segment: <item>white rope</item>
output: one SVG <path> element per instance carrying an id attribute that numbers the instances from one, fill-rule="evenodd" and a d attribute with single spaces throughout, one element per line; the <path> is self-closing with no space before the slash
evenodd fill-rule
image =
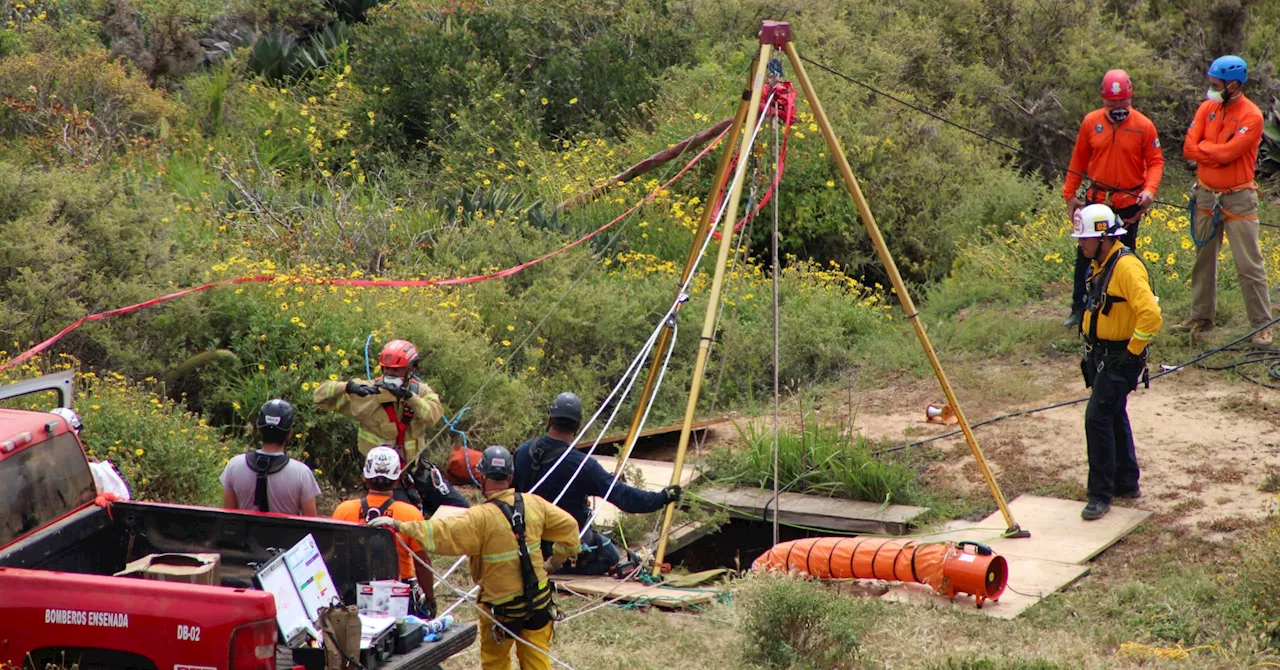
<path id="1" fill-rule="evenodd" d="M 642 430 L 647 420 L 669 365 L 672 354 L 674 350 L 678 333 L 678 326 L 672 321 L 672 334 L 667 352 L 655 384 L 653 392 L 643 414 L 637 430 L 637 435 Z M 631 456 L 633 450 L 627 450 L 618 466 L 613 478 L 602 500 L 607 501 L 618 482 L 627 462 Z M 598 506 L 592 512 L 584 524 L 578 536 L 583 537 L 600 511 Z"/>
<path id="2" fill-rule="evenodd" d="M 653 331 L 640 352 L 624 374 L 586 424 L 583 425 L 571 444 L 531 488 L 529 492 L 534 493 L 556 469 L 581 440 L 622 386 L 626 383 L 627 391 L 619 400 L 607 424 L 598 434 L 587 456 L 593 454 L 605 432 L 625 400 L 638 375 L 639 365 L 647 357 L 669 318 L 677 312 L 680 306 L 687 298 L 687 292 L 696 274 L 696 270 L 702 259 L 712 237 L 710 232 L 715 230 L 727 207 L 730 198 L 725 197 L 699 252 L 694 259 L 694 265 L 680 288 L 674 301 Z M 580 472 L 585 459 L 566 483 L 564 488 L 553 502 L 558 502 Z M 762 114 L 748 141 L 748 146 L 753 145 L 766 117 Z M 733 184 L 736 184 L 739 178 L 745 178 L 745 169 L 736 174 Z M 622 472 L 620 468 L 614 477 L 615 482 Z M 774 96 L 771 94 L 765 104 L 769 105 Z M 732 190 L 732 183 L 726 194 Z"/>
<path id="3" fill-rule="evenodd" d="M 460 599 L 450 610 L 465 601 L 473 607 L 476 611 L 502 630 L 512 639 L 517 642 L 533 649 L 544 655 L 553 662 L 570 670 L 574 670 L 574 668 L 543 649 L 525 640 L 501 622 L 497 621 L 493 616 L 478 604 L 473 592 L 480 588 L 479 584 L 470 591 L 466 592 L 441 579 L 432 566 L 410 549 L 411 556 L 436 577 L 438 582 L 443 584 L 458 595 Z M 403 537 L 396 535 L 397 541 L 408 550 L 409 548 Z"/>

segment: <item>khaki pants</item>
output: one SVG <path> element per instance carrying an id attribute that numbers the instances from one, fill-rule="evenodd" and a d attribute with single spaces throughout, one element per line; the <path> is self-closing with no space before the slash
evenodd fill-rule
<path id="1" fill-rule="evenodd" d="M 1221 206 L 1220 225 L 1208 242 L 1198 250 L 1191 278 L 1192 294 L 1191 318 L 1213 321 L 1216 311 L 1217 262 L 1225 232 L 1229 240 L 1247 313 L 1252 327 L 1259 327 L 1271 320 L 1267 276 L 1259 244 L 1258 199 L 1257 190 L 1245 189 L 1222 195 L 1218 200 Z M 1215 194 L 1198 184 L 1195 189 L 1196 205 L 1194 228 L 1197 240 L 1208 237 L 1213 225 Z"/>

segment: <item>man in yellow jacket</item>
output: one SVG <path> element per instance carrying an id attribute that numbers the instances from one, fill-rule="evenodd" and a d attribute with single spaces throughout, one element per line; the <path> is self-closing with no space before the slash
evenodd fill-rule
<path id="1" fill-rule="evenodd" d="M 551 668 L 549 652 L 556 613 L 543 561 L 542 541 L 552 542 L 555 559 L 562 560 L 579 553 L 579 526 L 572 516 L 535 494 L 518 494 L 512 486 L 515 464 L 507 448 L 492 445 L 484 452 L 479 468 L 484 476 L 482 487 L 488 503 L 470 508 L 466 513 L 449 518 L 405 523 L 384 515 L 369 522 L 370 527 L 390 527 L 418 541 L 427 552 L 445 555 L 469 555 L 472 578 L 481 586 L 481 607 L 495 622 L 489 635 L 481 635 L 481 663 L 484 670 L 508 670 L 513 633 L 523 641 L 516 649 L 520 670 L 542 670 Z"/>
<path id="2" fill-rule="evenodd" d="M 1082 327 L 1086 342 L 1086 354 L 1081 364 L 1086 386 L 1093 389 L 1085 413 L 1085 427 L 1089 464 L 1087 505 L 1081 513 L 1084 520 L 1096 520 L 1106 514 L 1114 497 L 1140 498 L 1139 473 L 1132 433 L 1126 407 L 1128 394 L 1135 389 L 1146 368 L 1148 342 L 1162 326 L 1161 310 L 1151 288 L 1146 268 L 1132 252 L 1118 241 L 1127 232 L 1115 213 L 1107 205 L 1095 204 L 1084 207 L 1076 213 L 1073 235 L 1082 254 L 1091 261 L 1091 272 L 1087 282 L 1087 301 Z"/>
<path id="3" fill-rule="evenodd" d="M 430 516 L 441 505 L 467 507 L 468 503 L 446 480 L 435 464 L 417 459 L 427 443 L 426 430 L 442 418 L 443 410 L 439 395 L 426 384 L 413 376 L 420 358 L 415 346 L 406 340 L 393 340 L 384 346 L 379 356 L 382 375 L 372 380 L 329 381 L 319 384 L 312 397 L 317 406 L 355 419 L 358 423 L 358 447 L 362 456 L 367 456 L 370 450 L 381 445 L 391 445 L 401 457 L 405 477 L 396 489 L 396 499 L 417 506 Z"/>

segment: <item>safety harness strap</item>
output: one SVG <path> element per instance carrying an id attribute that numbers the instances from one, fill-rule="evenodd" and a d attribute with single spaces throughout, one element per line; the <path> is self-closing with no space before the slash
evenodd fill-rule
<path id="1" fill-rule="evenodd" d="M 395 501 L 394 496 L 390 496 L 380 505 L 375 508 L 371 506 L 367 495 L 361 499 L 361 517 L 367 522 L 371 521 L 372 519 L 387 515 L 388 510 Z M 377 515 L 370 517 L 370 511 L 377 511 Z"/>
<path id="2" fill-rule="evenodd" d="M 246 462 L 257 475 L 254 500 L 254 505 L 262 512 L 270 512 L 270 508 L 268 492 L 268 477 L 283 470 L 291 459 L 286 454 L 266 454 L 257 452 L 246 455 Z"/>
<path id="3" fill-rule="evenodd" d="M 523 594 L 512 601 L 501 605 L 492 606 L 495 614 L 509 620 L 504 622 L 505 626 L 518 634 L 536 613 L 547 609 L 550 604 L 550 588 L 544 594 L 540 592 L 538 579 L 526 541 L 525 510 L 523 499 L 520 493 L 516 491 L 513 506 L 497 498 L 488 500 L 499 508 L 511 526 L 516 540 L 523 586 Z"/>
<path id="4" fill-rule="evenodd" d="M 1122 247 L 1109 259 L 1097 273 L 1087 279 L 1086 284 L 1086 290 L 1089 302 L 1087 308 L 1091 314 L 1089 330 L 1086 339 L 1087 345 L 1091 347 L 1098 341 L 1097 331 L 1099 314 L 1108 314 L 1112 305 L 1117 303 L 1126 302 L 1124 297 L 1108 295 L 1107 290 L 1116 266 L 1121 257 L 1134 254 L 1128 247 Z"/>

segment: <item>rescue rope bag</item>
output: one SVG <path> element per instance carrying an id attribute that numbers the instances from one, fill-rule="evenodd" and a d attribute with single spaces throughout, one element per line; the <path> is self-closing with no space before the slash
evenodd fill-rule
<path id="1" fill-rule="evenodd" d="M 246 455 L 246 463 L 257 475 L 254 499 L 254 504 L 260 512 L 270 512 L 268 489 L 268 477 L 281 471 L 289 464 L 290 457 L 284 454 L 267 454 L 259 452 L 254 452 Z"/>
<path id="2" fill-rule="evenodd" d="M 512 601 L 498 605 L 491 605 L 494 616 L 503 619 L 502 624 L 513 634 L 517 635 L 524 629 L 539 630 L 555 618 L 550 586 L 540 589 L 527 543 L 524 502 L 520 492 L 515 492 L 514 506 L 495 498 L 488 501 L 498 507 L 511 526 L 516 540 L 523 588 L 523 592 Z M 495 640 L 502 641 L 508 633 L 495 623 L 493 634 Z"/>

